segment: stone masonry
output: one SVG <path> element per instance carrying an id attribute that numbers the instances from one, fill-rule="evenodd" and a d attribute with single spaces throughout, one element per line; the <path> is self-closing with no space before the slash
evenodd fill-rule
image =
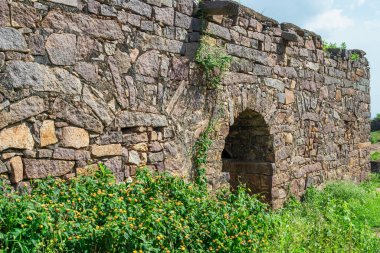
<path id="1" fill-rule="evenodd" d="M 191 0 L 42 0 L 11 1 L 0 0 L 0 173 L 17 187 L 28 185 L 28 180 L 49 176 L 69 178 L 77 175 L 93 173 L 96 162 L 103 162 L 113 171 L 119 182 L 133 175 L 140 166 L 189 178 L 192 174 L 192 148 L 200 133 L 206 128 L 216 111 L 222 112 L 217 124 L 213 145 L 208 155 L 207 173 L 210 189 L 216 189 L 230 182 L 232 186 L 242 181 L 257 192 L 263 191 L 273 207 L 279 207 L 290 195 L 301 196 L 308 186 L 321 185 L 324 181 L 346 179 L 359 182 L 364 179 L 370 170 L 368 152 L 370 125 L 369 67 L 363 51 L 331 50 L 328 54 L 322 50 L 321 37 L 289 23 L 279 23 L 239 4 L 227 1 L 205 2 L 199 6 Z M 220 89 L 208 88 L 201 68 L 193 61 L 201 38 L 209 35 L 211 43 L 224 47 L 229 55 L 233 57 L 231 68 L 224 76 Z M 349 60 L 352 53 L 360 54 L 360 60 Z"/>

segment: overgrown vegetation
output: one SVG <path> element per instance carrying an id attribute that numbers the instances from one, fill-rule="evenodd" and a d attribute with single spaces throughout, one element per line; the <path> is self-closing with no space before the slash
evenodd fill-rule
<path id="1" fill-rule="evenodd" d="M 251 196 L 241 187 L 235 195 L 225 190 L 211 195 L 203 187 L 166 174 L 153 174 L 145 170 L 138 171 L 137 176 L 132 183 L 116 184 L 111 172 L 102 166 L 94 177 L 81 177 L 66 181 L 53 179 L 37 180 L 32 183 L 33 191 L 24 193 L 14 192 L 2 182 L 0 198 L 0 252 L 367 252 L 379 252 L 380 247 L 379 240 L 369 226 L 380 227 L 380 212 L 378 212 L 380 197 L 375 188 L 380 186 L 379 176 L 360 186 L 349 183 L 337 183 L 329 185 L 324 191 L 309 189 L 303 203 L 293 200 L 282 210 L 275 212 L 271 211 L 254 196 Z"/>
<path id="2" fill-rule="evenodd" d="M 325 41 L 323 41 L 323 43 L 322 47 L 324 52 L 327 52 L 332 49 L 340 49 L 344 50 L 347 49 L 347 44 L 344 42 L 343 42 L 339 45 L 336 43 L 332 43 Z M 350 60 L 355 61 L 361 60 L 360 59 L 360 54 L 355 52 L 352 52 L 350 56 Z"/>
<path id="3" fill-rule="evenodd" d="M 213 39 L 205 35 L 202 39 L 196 54 L 195 61 L 202 66 L 203 70 L 204 70 L 206 75 L 207 85 L 212 88 L 217 88 L 220 86 L 223 75 L 229 68 L 231 63 L 232 57 L 227 54 L 225 48 L 216 45 L 212 43 Z"/>
<path id="4" fill-rule="evenodd" d="M 351 53 L 350 59 L 353 61 L 357 61 L 360 60 L 360 55 L 357 53 Z"/>
<path id="5" fill-rule="evenodd" d="M 323 41 L 323 47 L 322 45 L 323 51 L 328 52 L 329 49 L 346 49 L 347 47 L 346 43 L 344 42 L 343 42 L 339 45 L 336 43 L 332 43 L 325 41 Z"/>
<path id="6" fill-rule="evenodd" d="M 380 142 L 380 131 L 374 131 L 376 132 L 371 132 L 371 143 L 374 143 L 372 144 Z"/>
<path id="7" fill-rule="evenodd" d="M 376 152 L 371 153 L 370 157 L 371 155 L 371 161 L 380 161 L 380 152 L 378 151 L 374 151 Z"/>
<path id="8" fill-rule="evenodd" d="M 213 142 L 212 135 L 215 131 L 215 125 L 216 121 L 211 120 L 206 129 L 200 135 L 195 144 L 193 148 L 193 163 L 195 171 L 195 176 L 194 180 L 197 185 L 203 188 L 205 188 L 207 185 L 206 170 L 205 165 L 207 162 L 208 152 Z"/>
<path id="9" fill-rule="evenodd" d="M 380 194 L 376 190 L 380 185 L 380 176 L 373 176 L 370 181 L 358 186 L 350 182 L 338 182 L 329 184 L 322 192 L 312 188 L 308 190 L 302 203 L 294 200 L 289 202 L 287 206 L 278 212 L 275 216 L 278 220 L 275 238 L 269 252 L 364 252 L 378 253 L 380 249 L 380 239 L 374 236 L 376 228 L 380 227 L 380 213 L 378 212 L 380 205 Z"/>

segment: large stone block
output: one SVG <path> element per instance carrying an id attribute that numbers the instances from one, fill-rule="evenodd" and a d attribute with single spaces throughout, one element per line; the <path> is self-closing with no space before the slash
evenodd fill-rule
<path id="1" fill-rule="evenodd" d="M 10 163 L 11 171 L 11 182 L 13 183 L 17 183 L 23 180 L 24 173 L 23 168 L 23 164 L 22 159 L 20 156 L 16 156 L 12 158 L 11 158 L 9 162 Z"/>
<path id="2" fill-rule="evenodd" d="M 81 94 L 82 86 L 80 80 L 66 70 L 61 68 L 50 68 L 44 65 L 32 62 L 15 61 L 11 61 L 6 64 L 7 81 L 11 87 L 18 89 L 23 88 L 30 88 L 35 91 L 52 92 L 77 95 Z"/>
<path id="3" fill-rule="evenodd" d="M 264 79 L 265 85 L 266 85 L 273 88 L 277 89 L 279 91 L 284 92 L 285 90 L 285 84 L 281 81 L 277 79 L 267 78 Z"/>
<path id="4" fill-rule="evenodd" d="M 257 50 L 233 44 L 227 44 L 227 52 L 232 55 L 235 56 L 252 60 L 261 64 L 268 65 L 270 66 L 273 65 L 272 62 L 267 53 Z"/>
<path id="5" fill-rule="evenodd" d="M 4 111 L 0 111 L 0 129 L 3 128 L 8 125 L 11 124 L 21 121 L 30 117 L 35 116 L 45 111 L 46 107 L 43 99 L 37 96 L 34 96 L 27 98 L 20 101 L 11 105 L 10 104 L 9 111 L 2 110 Z"/>
<path id="6" fill-rule="evenodd" d="M 70 147 L 78 149 L 83 147 L 87 147 L 89 144 L 89 135 L 87 131 L 81 128 L 73 127 L 64 127 L 62 130 L 62 145 L 65 147 Z"/>
<path id="7" fill-rule="evenodd" d="M 168 125 L 168 122 L 166 116 L 162 115 L 154 114 L 150 113 L 134 112 L 124 111 L 120 113 L 119 113 L 116 118 L 116 126 L 123 128 L 130 127 L 142 126 L 159 127 L 164 127 Z"/>
<path id="8" fill-rule="evenodd" d="M 16 51 L 27 52 L 27 45 L 25 39 L 19 31 L 13 28 L 7 27 L 0 27 L 0 50 L 3 51 Z"/>
<path id="9" fill-rule="evenodd" d="M 98 69 L 97 65 L 95 64 L 84 62 L 79 62 L 79 63 L 75 65 L 75 71 L 86 81 L 91 83 L 95 83 L 99 80 Z"/>
<path id="10" fill-rule="evenodd" d="M 78 7 L 78 0 L 47 0 L 50 2 L 61 4 L 73 7 Z"/>
<path id="11" fill-rule="evenodd" d="M 93 145 L 91 148 L 91 152 L 93 156 L 98 157 L 117 156 L 121 156 L 122 154 L 122 148 L 121 144 L 110 144 L 108 145 Z"/>
<path id="12" fill-rule="evenodd" d="M 0 151 L 2 151 L 10 148 L 19 149 L 32 150 L 34 146 L 34 140 L 29 128 L 28 128 L 25 123 L 20 125 L 16 126 L 5 129 L 0 132 Z"/>
<path id="13" fill-rule="evenodd" d="M 43 147 L 53 144 L 57 143 L 58 141 L 55 131 L 55 124 L 53 120 L 45 120 L 42 125 L 40 129 L 40 146 Z"/>
<path id="14" fill-rule="evenodd" d="M 148 51 L 146 50 L 153 49 L 160 50 L 172 53 L 181 54 L 183 54 L 185 50 L 184 45 L 184 43 L 180 41 L 168 39 L 166 39 L 162 37 L 148 34 L 147 33 L 139 32 L 137 36 L 137 44 L 141 47 L 143 51 Z"/>
<path id="15" fill-rule="evenodd" d="M 102 121 L 105 125 L 108 125 L 112 123 L 115 117 L 113 113 L 106 102 L 101 98 L 98 97 L 94 94 L 98 93 L 99 95 L 99 91 L 93 92 L 94 89 L 91 89 L 90 86 L 85 85 L 83 89 L 83 100 L 87 105 L 91 107 L 91 108 L 94 112 Z"/>
<path id="16" fill-rule="evenodd" d="M 48 176 L 62 176 L 70 172 L 73 168 L 75 164 L 76 163 L 71 161 L 53 160 L 49 160 L 39 159 L 41 160 L 33 159 L 23 159 L 25 171 L 25 176 L 29 179 L 44 178 Z"/>
<path id="17" fill-rule="evenodd" d="M 86 34 L 91 35 L 97 38 L 112 40 L 117 40 L 125 38 L 121 29 L 121 28 L 117 22 L 113 20 L 107 20 L 97 19 L 81 13 L 71 13 L 54 10 L 49 12 L 42 22 L 43 27 L 48 27 L 60 30 L 66 32 L 77 34 Z"/>
<path id="18" fill-rule="evenodd" d="M 53 34 L 49 36 L 46 42 L 46 49 L 50 59 L 53 64 L 58 65 L 74 65 L 76 61 L 76 36 L 73 34 L 69 34 L 65 33 L 63 34 Z"/>
<path id="19" fill-rule="evenodd" d="M 160 55 L 159 51 L 155 50 L 151 50 L 143 54 L 137 59 L 135 68 L 137 73 L 141 74 L 142 75 L 154 77 L 158 77 L 159 73 L 160 64 L 161 62 Z"/>
<path id="20" fill-rule="evenodd" d="M 172 8 L 164 8 L 154 7 L 154 14 L 156 21 L 158 21 L 166 25 L 174 26 L 174 9 Z"/>
<path id="21" fill-rule="evenodd" d="M 231 40 L 231 35 L 229 29 L 222 26 L 220 26 L 216 24 L 209 22 L 208 24 L 207 22 L 206 32 L 221 38 L 225 39 L 229 41 Z"/>
<path id="22" fill-rule="evenodd" d="M 178 0 L 177 3 L 177 9 L 178 11 L 188 15 L 192 15 L 193 11 L 194 1 L 192 0 Z"/>
<path id="23" fill-rule="evenodd" d="M 39 16 L 36 10 L 36 9 L 31 6 L 18 2 L 11 2 L 10 7 L 11 5 L 11 23 L 13 27 L 21 28 L 22 27 L 31 28 L 35 28 L 37 23 L 39 20 Z"/>
<path id="24" fill-rule="evenodd" d="M 10 9 L 7 0 L 0 0 L 0 27 L 9 26 L 10 26 Z"/>
<path id="25" fill-rule="evenodd" d="M 103 129 L 103 125 L 98 119 L 91 115 L 85 112 L 83 109 L 77 108 L 68 103 L 61 99 L 57 98 L 54 103 L 52 109 L 57 117 L 65 120 L 75 125 L 97 133 L 102 133 Z"/>
<path id="26" fill-rule="evenodd" d="M 141 1 L 137 0 L 131 0 L 122 4 L 125 9 L 131 10 L 134 12 L 147 17 L 150 18 L 152 15 L 152 7 L 149 5 Z"/>
<path id="27" fill-rule="evenodd" d="M 75 150 L 71 149 L 63 148 L 56 148 L 54 151 L 53 155 L 53 159 L 62 160 L 75 160 L 76 156 L 76 154 Z"/>
<path id="28" fill-rule="evenodd" d="M 175 15 L 175 26 L 181 27 L 186 29 L 190 29 L 192 22 L 192 17 L 185 15 L 179 12 L 176 12 Z"/>

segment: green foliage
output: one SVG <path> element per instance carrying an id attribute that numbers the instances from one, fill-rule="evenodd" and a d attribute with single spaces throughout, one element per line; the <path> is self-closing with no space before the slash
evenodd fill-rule
<path id="1" fill-rule="evenodd" d="M 360 54 L 356 53 L 352 53 L 350 57 L 350 60 L 355 61 L 361 60 L 360 59 Z"/>
<path id="2" fill-rule="evenodd" d="M 380 131 L 374 131 L 376 132 L 371 132 L 371 143 L 374 143 L 372 144 L 380 142 Z"/>
<path id="3" fill-rule="evenodd" d="M 294 200 L 288 203 L 286 207 L 278 211 L 275 216 L 277 219 L 276 236 L 269 252 L 372 252 L 374 253 L 379 252 L 380 244 L 380 240 L 375 235 L 370 226 L 375 227 L 380 225 L 380 214 L 378 211 L 380 204 L 380 194 L 373 188 L 375 183 L 368 183 L 358 186 L 352 183 L 342 182 L 338 182 L 329 185 L 322 191 L 314 189 L 309 189 L 306 194 L 302 203 Z"/>
<path id="4" fill-rule="evenodd" d="M 205 131 L 202 132 L 198 139 L 193 147 L 193 164 L 195 168 L 195 180 L 196 184 L 204 188 L 206 188 L 207 184 L 206 171 L 205 165 L 207 162 L 208 152 L 213 142 L 212 137 L 212 136 L 215 131 L 215 125 L 216 121 L 211 120 L 207 127 Z"/>
<path id="5" fill-rule="evenodd" d="M 273 235 L 273 222 L 270 215 L 266 212 L 267 206 L 248 194 L 241 188 L 235 195 L 224 191 L 213 195 L 191 183 L 186 183 L 183 179 L 163 174 L 153 174 L 145 170 L 139 171 L 135 180 L 128 184 L 116 184 L 114 178 L 109 170 L 103 167 L 94 177 L 81 177 L 66 181 L 51 178 L 44 180 L 36 180 L 33 184 L 33 191 L 29 194 L 20 194 L 3 185 L 0 194 L 0 252 L 134 252 L 215 252 L 253 252 L 266 248 Z"/>
<path id="6" fill-rule="evenodd" d="M 346 49 L 347 47 L 346 43 L 344 42 L 339 45 L 335 43 L 331 43 L 326 41 L 323 41 L 323 51 L 327 52 L 330 49 Z"/>
<path id="7" fill-rule="evenodd" d="M 206 36 L 202 39 L 196 55 L 195 60 L 198 64 L 200 64 L 205 72 L 208 86 L 212 88 L 217 88 L 220 86 L 223 75 L 229 68 L 232 60 L 232 57 L 227 54 L 225 48 L 215 45 L 213 45 L 209 42 L 210 38 Z"/>
<path id="8" fill-rule="evenodd" d="M 372 153 L 371 153 L 370 157 L 371 155 L 371 161 L 379 161 L 380 159 L 380 152 L 376 151 Z"/>
<path id="9" fill-rule="evenodd" d="M 116 184 L 115 179 L 107 168 L 102 165 L 94 177 L 81 177 L 66 181 L 51 178 L 33 181 L 33 190 L 29 193 L 19 193 L 6 186 L 4 181 L 0 181 L 0 252 L 168 252 L 319 252 L 379 252 L 380 242 L 368 225 L 380 227 L 380 195 L 374 190 L 380 187 L 380 176 L 375 176 L 369 181 L 359 186 L 349 183 L 336 183 L 329 185 L 323 190 L 309 189 L 303 202 L 291 200 L 286 207 L 278 211 L 270 211 L 267 206 L 241 188 L 235 193 L 224 191 L 211 194 L 205 189 L 193 183 L 186 183 L 183 179 L 165 174 L 153 174 L 146 170 L 140 170 L 132 183 Z"/>

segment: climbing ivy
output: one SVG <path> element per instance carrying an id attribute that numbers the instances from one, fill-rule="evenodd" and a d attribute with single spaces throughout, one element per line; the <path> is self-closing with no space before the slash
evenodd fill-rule
<path id="1" fill-rule="evenodd" d="M 195 58 L 196 63 L 200 64 L 205 72 L 208 86 L 212 88 L 217 88 L 220 86 L 223 75 L 229 68 L 231 64 L 232 57 L 228 55 L 226 51 L 223 47 L 215 45 L 211 42 L 213 39 L 207 36 L 202 39 Z"/>
<path id="2" fill-rule="evenodd" d="M 205 165 L 207 162 L 208 152 L 213 142 L 212 137 L 212 136 L 215 131 L 215 121 L 210 121 L 210 122 L 205 130 L 201 134 L 193 147 L 193 162 L 195 169 L 195 183 L 201 187 L 206 187 L 207 185 L 206 170 Z"/>

